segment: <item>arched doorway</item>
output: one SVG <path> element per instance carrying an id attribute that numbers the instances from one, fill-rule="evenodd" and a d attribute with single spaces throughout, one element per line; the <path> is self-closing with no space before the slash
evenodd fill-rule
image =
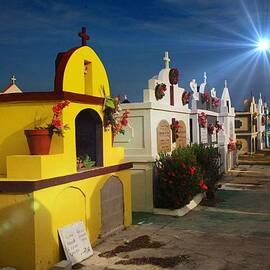
<path id="1" fill-rule="evenodd" d="M 103 166 L 103 135 L 102 122 L 97 112 L 91 109 L 83 109 L 77 116 L 75 120 L 76 134 L 76 151 L 77 157 L 85 157 L 87 154 L 91 159 L 91 160 L 95 161 L 95 166 Z"/>

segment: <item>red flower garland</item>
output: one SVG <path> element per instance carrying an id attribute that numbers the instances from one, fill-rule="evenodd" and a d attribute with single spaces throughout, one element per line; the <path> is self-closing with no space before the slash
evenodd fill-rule
<path id="1" fill-rule="evenodd" d="M 155 94 L 156 100 L 160 100 L 161 99 L 165 96 L 165 92 L 167 89 L 165 84 L 163 83 L 159 84 L 157 84 L 155 88 Z"/>
<path id="2" fill-rule="evenodd" d="M 182 101 L 183 105 L 184 105 L 188 104 L 190 100 L 191 94 L 190 92 L 184 91 L 182 95 Z"/>
<path id="3" fill-rule="evenodd" d="M 215 97 L 213 97 L 212 100 L 212 105 L 215 107 L 213 108 L 218 108 L 219 104 L 219 98 Z"/>
<path id="4" fill-rule="evenodd" d="M 179 77 L 179 72 L 177 68 L 172 68 L 171 70 L 170 68 L 169 74 L 169 78 L 170 84 L 174 85 L 178 83 Z"/>
<path id="5" fill-rule="evenodd" d="M 198 117 L 198 121 L 199 125 L 203 128 L 206 128 L 207 126 L 207 115 L 203 112 L 201 113 L 199 113 Z"/>
<path id="6" fill-rule="evenodd" d="M 209 103 L 210 101 L 210 96 L 209 92 L 204 92 L 202 95 L 202 103 L 206 103 L 204 102 Z"/>

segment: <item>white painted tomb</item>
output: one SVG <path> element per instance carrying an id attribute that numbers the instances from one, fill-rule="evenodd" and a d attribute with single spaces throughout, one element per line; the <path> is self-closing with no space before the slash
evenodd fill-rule
<path id="1" fill-rule="evenodd" d="M 205 71 L 204 76 L 204 80 L 197 89 L 197 93 L 193 94 L 191 109 L 190 122 L 191 128 L 190 132 L 191 142 L 200 144 L 201 143 L 216 146 L 221 155 L 222 165 L 221 170 L 225 172 L 233 168 L 236 164 L 236 152 L 228 152 L 228 145 L 230 138 L 236 142 L 235 127 L 234 123 L 235 119 L 235 110 L 232 106 L 228 88 L 226 80 L 225 82 L 225 86 L 223 90 L 222 95 L 219 99 L 218 106 L 214 106 L 213 100 L 218 98 L 217 96 L 215 88 L 210 89 L 207 83 L 207 75 Z M 218 133 L 216 127 L 211 135 L 208 129 L 210 125 L 216 126 L 217 123 L 224 127 Z M 199 117 L 204 114 L 207 119 L 207 126 L 203 127 L 199 125 Z M 190 85 L 193 92 L 196 92 L 196 87 L 194 84 L 195 79 L 193 79 Z M 208 95 L 208 102 L 206 101 L 205 94 Z"/>
<path id="2" fill-rule="evenodd" d="M 227 81 L 225 81 L 225 84 L 221 98 L 220 107 L 220 113 L 218 117 L 218 121 L 223 124 L 223 130 L 220 132 L 218 140 L 219 140 L 218 145 L 224 167 L 223 167 L 225 172 L 235 167 L 236 165 L 237 154 L 236 151 L 232 152 L 228 152 L 228 144 L 230 140 L 236 141 L 235 124 L 235 109 L 232 105 L 228 87 L 227 85 Z"/>
<path id="3" fill-rule="evenodd" d="M 257 121 L 257 133 L 258 131 L 257 138 L 257 150 L 261 150 L 265 148 L 265 135 L 264 137 L 265 130 L 265 126 L 264 124 L 265 120 L 264 109 L 264 105 L 261 94 L 260 95 L 257 106 L 257 114 L 258 112 Z M 264 121 L 263 119 L 264 117 Z"/>
<path id="4" fill-rule="evenodd" d="M 133 211 L 153 212 L 153 171 L 154 163 L 160 151 L 164 151 L 169 152 L 179 146 L 185 146 L 190 143 L 189 129 L 190 131 L 189 120 L 190 110 L 187 105 L 183 105 L 182 100 L 182 96 L 186 89 L 181 88 L 178 83 L 171 85 L 168 75 L 174 71 L 169 65 L 170 60 L 167 51 L 164 58 L 165 66 L 158 75 L 151 78 L 148 82 L 148 88 L 144 90 L 143 103 L 134 103 L 122 104 L 121 107 L 130 111 L 129 118 L 129 123 L 125 130 L 125 135 L 119 135 L 115 137 L 114 145 L 124 147 L 126 160 L 133 162 L 134 166 L 132 172 L 132 195 Z M 157 100 L 155 93 L 158 85 L 165 84 L 167 89 L 163 98 Z M 177 120 L 180 127 L 175 134 L 171 127 Z"/>

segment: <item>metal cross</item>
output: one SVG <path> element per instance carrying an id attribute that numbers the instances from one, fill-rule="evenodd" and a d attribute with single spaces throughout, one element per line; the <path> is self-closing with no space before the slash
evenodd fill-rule
<path id="1" fill-rule="evenodd" d="M 87 46 L 86 41 L 89 40 L 89 37 L 86 33 L 86 27 L 82 27 L 82 31 L 78 33 L 79 37 L 81 37 L 82 41 L 82 46 L 86 46 L 86 44 Z"/>

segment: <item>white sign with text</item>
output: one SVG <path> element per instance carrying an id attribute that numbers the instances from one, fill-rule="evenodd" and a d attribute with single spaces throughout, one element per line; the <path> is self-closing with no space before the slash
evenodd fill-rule
<path id="1" fill-rule="evenodd" d="M 81 221 L 74 223 L 58 229 L 58 231 L 64 250 L 67 259 L 71 261 L 73 265 L 80 262 L 93 255 L 93 251 L 88 237 L 85 228 L 84 223 Z"/>
<path id="2" fill-rule="evenodd" d="M 207 128 L 203 128 L 199 129 L 201 130 L 201 143 L 208 143 L 208 135 Z"/>

